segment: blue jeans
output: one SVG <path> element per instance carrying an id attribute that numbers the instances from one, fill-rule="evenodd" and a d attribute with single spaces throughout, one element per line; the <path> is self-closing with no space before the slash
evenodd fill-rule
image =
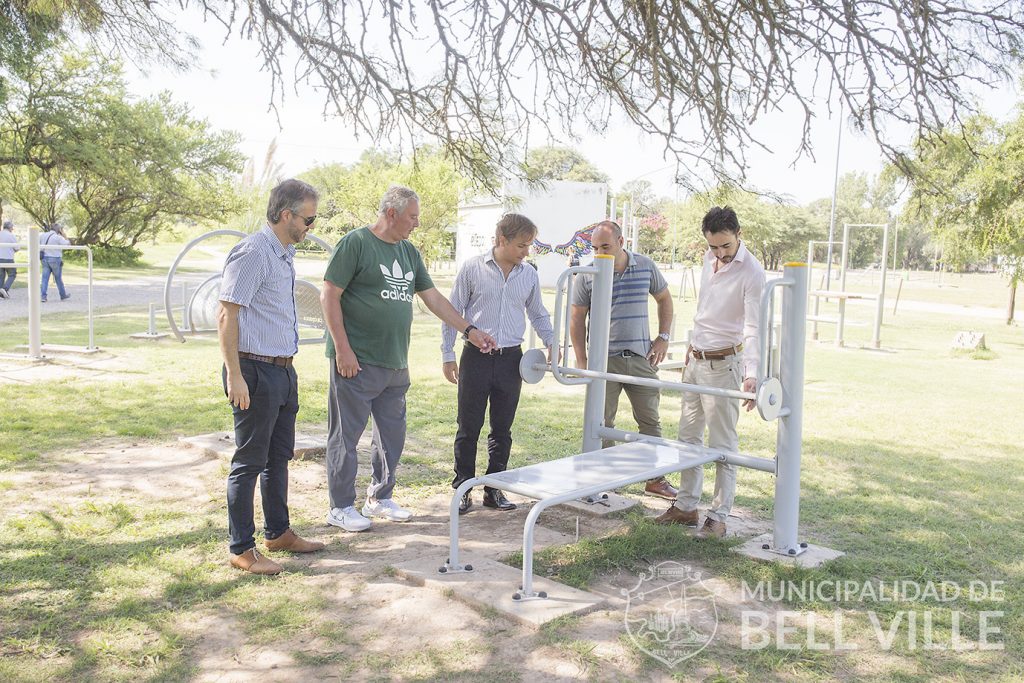
<path id="1" fill-rule="evenodd" d="M 13 268 L 0 268 L 0 289 L 3 289 L 8 292 L 11 286 L 12 286 L 17 274 L 17 270 Z M 5 263 L 13 263 L 13 259 L 0 259 L 0 264 Z"/>
<path id="2" fill-rule="evenodd" d="M 249 389 L 250 405 L 245 411 L 233 405 L 236 450 L 231 462 L 227 483 L 227 493 L 230 552 L 237 555 L 255 547 L 253 505 L 256 481 L 259 477 L 265 526 L 265 539 L 275 539 L 289 529 L 290 525 L 287 503 L 288 481 L 288 463 L 294 453 L 296 415 L 298 410 L 297 377 L 294 368 L 286 368 L 263 362 L 242 358 L 240 364 L 242 375 Z M 222 379 L 226 393 L 226 369 L 222 369 Z"/>
<path id="3" fill-rule="evenodd" d="M 42 270 L 41 273 L 41 296 L 44 301 L 47 297 L 50 273 L 53 273 L 55 283 L 58 289 L 61 299 L 67 298 L 67 294 L 65 288 L 62 277 L 62 258 L 57 258 L 45 257 L 41 259 Z"/>

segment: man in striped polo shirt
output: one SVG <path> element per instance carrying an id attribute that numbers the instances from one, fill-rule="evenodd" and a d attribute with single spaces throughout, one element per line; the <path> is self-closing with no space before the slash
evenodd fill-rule
<path id="1" fill-rule="evenodd" d="M 666 357 L 673 311 L 672 298 L 666 281 L 650 257 L 625 250 L 621 227 L 610 219 L 599 224 L 592 233 L 591 242 L 595 253 L 613 256 L 615 261 L 611 311 L 607 371 L 611 373 L 657 379 L 657 367 Z M 606 385 L 604 423 L 606 427 L 614 427 L 620 392 L 624 390 L 630 402 L 640 434 L 661 437 L 659 409 L 660 394 L 659 389 L 609 381 Z M 571 336 L 578 367 L 587 368 L 587 345 L 586 324 L 590 309 L 593 278 L 589 274 L 577 278 L 571 316 Z M 646 482 L 645 490 L 648 494 L 674 501 L 678 492 L 663 476 Z M 651 342 L 648 312 L 649 294 L 657 302 L 658 334 Z M 605 441 L 604 447 L 612 446 L 612 442 Z"/>
<path id="2" fill-rule="evenodd" d="M 537 270 L 523 262 L 537 233 L 536 225 L 525 216 L 511 213 L 502 217 L 496 227 L 495 245 L 489 253 L 471 258 L 460 269 L 449 298 L 456 311 L 474 326 L 484 330 L 496 339 L 497 348 L 485 354 L 468 343 L 463 346 L 459 365 L 455 361 L 454 346 L 458 330 L 447 324 L 443 324 L 441 346 L 444 377 L 458 386 L 458 428 L 454 445 L 455 455 L 453 489 L 475 476 L 478 439 L 489 403 L 490 419 L 487 474 L 506 471 L 512 443 L 511 428 L 516 415 L 522 384 L 519 368 L 527 316 L 544 345 L 549 349 L 554 337 L 549 313 L 544 306 Z M 484 487 L 483 506 L 504 511 L 516 509 L 501 490 Z M 467 491 L 460 502 L 459 513 L 465 513 L 472 505 L 471 491 Z"/>
<path id="3" fill-rule="evenodd" d="M 233 410 L 236 448 L 231 463 L 227 484 L 231 566 L 256 574 L 279 574 L 283 566 L 261 554 L 255 549 L 253 508 L 256 479 L 260 479 L 266 546 L 270 551 L 310 552 L 324 548 L 324 543 L 305 540 L 291 531 L 287 504 L 288 464 L 294 453 L 295 423 L 298 409 L 297 376 L 291 362 L 298 349 L 298 332 L 294 290 L 294 245 L 303 241 L 316 217 L 318 194 L 312 186 L 297 180 L 286 180 L 271 191 L 267 212 L 268 224 L 237 244 L 228 255 L 222 275 L 218 327 L 223 363 L 223 386 Z"/>

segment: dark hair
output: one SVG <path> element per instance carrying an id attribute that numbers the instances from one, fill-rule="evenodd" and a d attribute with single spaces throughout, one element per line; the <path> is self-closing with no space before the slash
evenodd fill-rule
<path id="1" fill-rule="evenodd" d="M 600 227 L 605 226 L 611 229 L 614 235 L 618 238 L 623 236 L 622 230 L 620 225 L 614 220 L 609 219 L 600 222 L 595 226 L 595 230 Z"/>
<path id="2" fill-rule="evenodd" d="M 496 231 L 496 238 L 504 237 L 508 242 L 520 235 L 528 235 L 532 238 L 537 236 L 538 228 L 530 219 L 523 215 L 514 213 L 508 213 L 503 216 L 497 224 Z"/>
<path id="3" fill-rule="evenodd" d="M 282 182 L 271 190 L 267 211 L 267 219 L 271 224 L 278 223 L 281 219 L 281 211 L 288 210 L 295 214 L 306 200 L 311 199 L 315 201 L 319 199 L 318 192 L 308 183 L 294 179 L 289 179 Z"/>
<path id="4" fill-rule="evenodd" d="M 710 209 L 705 215 L 702 221 L 702 232 L 706 234 L 713 234 L 726 231 L 737 233 L 740 231 L 740 227 L 737 216 L 734 210 L 730 206 L 720 207 L 717 206 Z"/>
<path id="5" fill-rule="evenodd" d="M 13 230 L 14 226 L 14 225 L 13 221 L 8 220 L 3 222 L 2 227 L 4 229 L 9 230 Z"/>

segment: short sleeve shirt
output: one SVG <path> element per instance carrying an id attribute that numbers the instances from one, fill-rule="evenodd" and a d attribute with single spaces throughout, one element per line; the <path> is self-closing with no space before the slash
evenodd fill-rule
<path id="1" fill-rule="evenodd" d="M 623 272 L 614 274 L 613 281 L 609 341 L 609 354 L 615 354 L 627 350 L 645 357 L 650 352 L 651 344 L 648 308 L 650 295 L 658 294 L 667 287 L 667 282 L 651 258 L 627 251 L 627 265 Z M 591 307 L 593 275 L 580 275 L 575 282 L 573 305 Z"/>
<path id="2" fill-rule="evenodd" d="M 295 251 L 292 245 L 284 246 L 268 225 L 243 239 L 231 249 L 226 260 L 222 276 L 219 300 L 239 304 L 239 351 L 268 356 L 294 356 L 298 350 L 298 328 L 294 295 L 295 273 L 293 262 Z"/>
<path id="3" fill-rule="evenodd" d="M 362 363 L 393 369 L 407 368 L 413 311 L 412 306 L 414 293 L 431 289 L 434 285 L 415 246 L 407 240 L 391 243 L 380 239 L 366 226 L 346 234 L 336 246 L 325 271 L 324 279 L 344 290 L 340 299 L 346 334 L 357 359 Z M 337 357 L 332 337 L 327 335 L 326 357 Z"/>

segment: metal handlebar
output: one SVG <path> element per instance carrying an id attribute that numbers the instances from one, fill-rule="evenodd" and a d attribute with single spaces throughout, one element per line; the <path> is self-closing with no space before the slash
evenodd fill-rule
<path id="1" fill-rule="evenodd" d="M 562 346 L 559 338 L 562 325 L 563 305 L 564 294 L 568 291 L 566 283 L 569 278 L 576 274 L 597 274 L 597 268 L 592 266 L 571 266 L 561 273 L 556 282 L 556 295 L 554 305 L 554 311 L 552 347 L 560 350 Z M 562 373 L 558 363 L 553 363 L 550 367 L 552 374 L 558 382 L 567 385 L 575 385 L 586 384 L 590 382 L 590 378 L 571 378 Z"/>

